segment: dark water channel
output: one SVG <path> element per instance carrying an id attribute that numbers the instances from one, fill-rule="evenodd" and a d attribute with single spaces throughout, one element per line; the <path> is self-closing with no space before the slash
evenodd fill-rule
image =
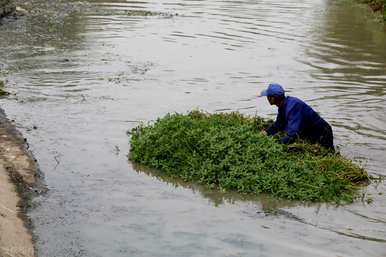
<path id="1" fill-rule="evenodd" d="M 320 205 L 304 205 L 282 202 L 266 197 L 256 198 L 218 193 L 168 180 L 153 174 L 137 170 L 127 161 L 128 143 L 126 131 L 142 121 L 150 121 L 169 112 L 183 112 L 196 108 L 211 111 L 238 111 L 272 118 L 277 110 L 257 95 L 267 82 L 276 81 L 286 86 L 290 94 L 303 98 L 314 107 L 333 125 L 337 144 L 345 155 L 361 163 L 374 175 L 386 175 L 386 29 L 372 20 L 367 10 L 346 2 L 319 0 L 252 1 L 198 0 L 117 1 L 97 0 L 82 2 L 35 1 L 22 5 L 31 13 L 15 21 L 5 21 L 0 27 L 0 77 L 8 79 L 7 90 L 16 94 L 1 100 L 1 105 L 27 138 L 45 176 L 49 192 L 35 200 L 38 206 L 29 213 L 34 225 L 39 257 L 86 256 L 92 257 L 135 256 L 240 256 L 244 257 L 267 256 L 386 256 L 386 183 L 373 184 L 363 190 L 364 198 L 348 206 Z M 144 10 L 164 13 L 156 16 L 127 16 L 128 10 Z"/>

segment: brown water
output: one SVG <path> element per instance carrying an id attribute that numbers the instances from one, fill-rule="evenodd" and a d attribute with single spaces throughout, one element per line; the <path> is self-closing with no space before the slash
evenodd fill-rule
<path id="1" fill-rule="evenodd" d="M 283 202 L 263 196 L 259 198 L 217 193 L 199 187 L 168 180 L 156 174 L 138 170 L 127 161 L 128 143 L 126 131 L 143 121 L 150 121 L 169 112 L 183 112 L 196 108 L 211 111 L 239 111 L 246 114 L 274 117 L 276 110 L 256 95 L 271 81 L 282 83 L 290 94 L 304 99 L 333 125 L 337 144 L 345 155 L 361 163 L 372 174 L 386 175 L 386 28 L 372 20 L 366 9 L 346 2 L 319 0 L 209 1 L 189 0 L 125 1 L 91 0 L 87 2 L 64 2 L 36 0 L 23 6 L 31 13 L 15 21 L 5 21 L 0 27 L 0 75 L 8 80 L 7 89 L 16 94 L 1 100 L 1 105 L 27 138 L 44 174 L 50 192 L 36 199 L 37 207 L 29 213 L 35 227 L 39 257 L 86 256 L 92 257 L 107 256 L 254 256 L 386 256 L 386 182 L 374 183 L 363 190 L 364 198 L 350 205 L 338 206 L 324 204 L 307 206 L 297 203 Z M 144 10 L 168 14 L 155 16 L 127 16 L 128 10 Z"/>

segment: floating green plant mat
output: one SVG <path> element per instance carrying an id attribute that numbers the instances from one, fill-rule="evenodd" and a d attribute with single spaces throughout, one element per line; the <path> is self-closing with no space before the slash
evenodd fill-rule
<path id="1" fill-rule="evenodd" d="M 286 145 L 276 144 L 277 138 L 264 136 L 259 132 L 264 128 L 269 126 L 271 122 L 258 117 L 247 117 L 238 113 L 218 114 L 209 114 L 198 111 L 193 111 L 188 114 L 169 114 L 150 125 L 141 125 L 131 130 L 131 147 L 129 159 L 137 163 L 160 170 L 171 177 L 179 177 L 187 181 L 194 181 L 227 191 L 237 191 L 243 193 L 268 193 L 278 197 L 297 200 L 325 202 L 331 201 L 338 202 L 352 202 L 356 195 L 356 190 L 364 182 L 368 181 L 368 175 L 362 168 L 338 154 L 329 152 L 317 145 L 313 145 L 302 142 Z"/>

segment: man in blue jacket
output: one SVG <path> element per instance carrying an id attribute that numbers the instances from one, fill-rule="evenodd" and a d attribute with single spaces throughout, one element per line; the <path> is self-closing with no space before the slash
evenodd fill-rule
<path id="1" fill-rule="evenodd" d="M 270 127 L 263 131 L 264 134 L 273 135 L 279 131 L 283 130 L 288 134 L 279 140 L 279 143 L 287 144 L 292 142 L 298 138 L 305 139 L 313 143 L 317 143 L 329 149 L 334 150 L 333 139 L 333 133 L 330 125 L 316 112 L 309 106 L 301 100 L 295 97 L 285 96 L 285 92 L 282 86 L 276 83 L 270 83 L 267 89 L 266 89 L 261 92 L 261 96 L 266 96 L 269 103 L 278 107 L 278 113 L 275 122 Z"/>

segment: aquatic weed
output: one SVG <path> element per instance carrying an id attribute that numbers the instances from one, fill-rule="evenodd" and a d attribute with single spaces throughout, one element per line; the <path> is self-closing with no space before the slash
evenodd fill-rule
<path id="1" fill-rule="evenodd" d="M 356 190 L 360 184 L 368 180 L 368 175 L 362 168 L 338 154 L 330 152 L 322 147 L 304 142 L 299 142 L 289 145 L 279 145 L 276 138 L 265 136 L 259 132 L 273 122 L 259 117 L 247 117 L 235 112 L 231 113 L 211 114 L 198 111 L 193 111 L 187 114 L 168 114 L 152 124 L 138 126 L 130 132 L 131 144 L 129 159 L 137 163 L 157 169 L 172 177 L 178 177 L 188 181 L 193 181 L 226 191 L 237 191 L 243 193 L 268 193 L 278 197 L 295 200 L 326 202 L 330 201 L 341 202 L 352 202 L 356 194 Z"/>
<path id="2" fill-rule="evenodd" d="M 0 81 L 0 96 L 5 96 L 9 95 L 9 92 L 8 92 L 4 90 L 5 84 L 5 82 L 1 80 Z"/>

